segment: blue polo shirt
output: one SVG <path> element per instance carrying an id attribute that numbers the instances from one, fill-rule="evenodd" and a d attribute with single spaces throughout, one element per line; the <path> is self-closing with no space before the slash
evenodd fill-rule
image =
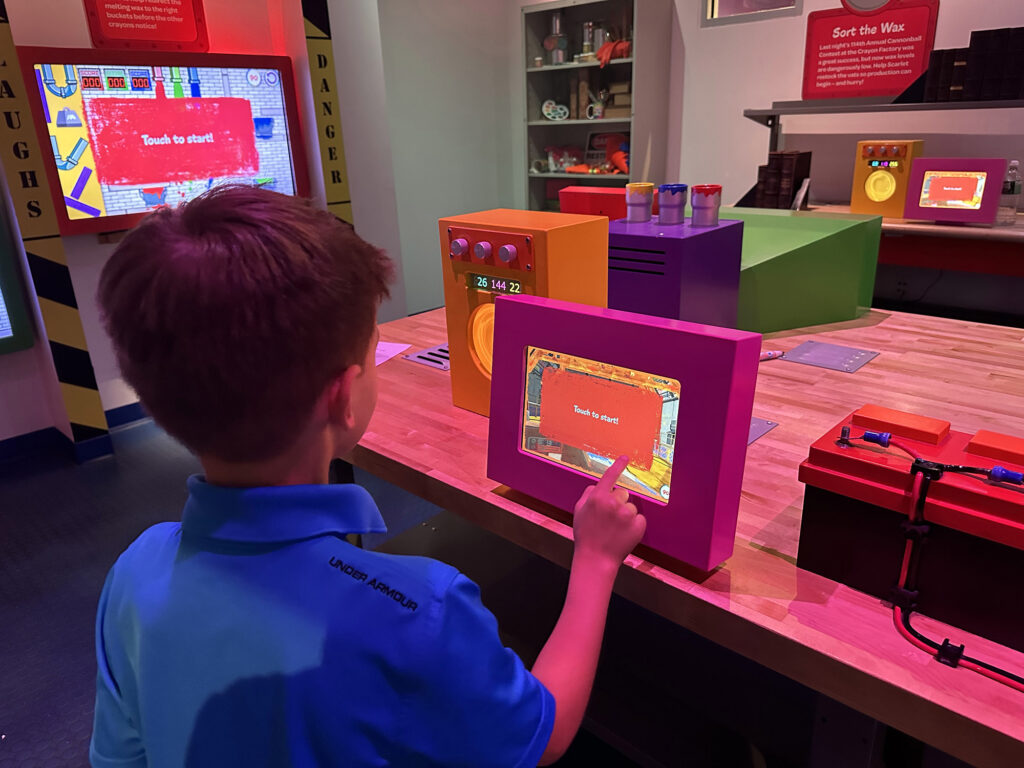
<path id="1" fill-rule="evenodd" d="M 499 639 L 495 617 L 480 603 L 478 587 L 458 571 L 435 560 L 362 551 L 344 541 L 344 533 L 384 531 L 384 523 L 368 492 L 356 485 L 287 486 L 245 489 L 219 488 L 193 476 L 181 523 L 162 523 L 147 530 L 122 554 L 109 573 L 100 599 L 97 622 L 98 685 L 90 760 L 97 768 L 137 766 L 534 766 L 542 755 L 553 728 L 555 704 L 552 696 Z"/>

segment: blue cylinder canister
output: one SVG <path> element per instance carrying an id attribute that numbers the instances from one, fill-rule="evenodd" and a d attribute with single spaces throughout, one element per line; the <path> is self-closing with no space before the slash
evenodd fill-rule
<path id="1" fill-rule="evenodd" d="M 659 224 L 684 224 L 688 188 L 686 184 L 677 183 L 675 184 L 663 184 L 659 186 Z"/>

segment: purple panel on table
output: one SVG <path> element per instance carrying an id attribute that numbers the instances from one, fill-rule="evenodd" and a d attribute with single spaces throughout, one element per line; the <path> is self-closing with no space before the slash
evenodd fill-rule
<path id="1" fill-rule="evenodd" d="M 681 225 L 661 225 L 654 216 L 650 222 L 633 223 L 622 220 L 611 222 L 609 228 L 609 307 L 622 310 L 724 327 L 736 327 L 741 260 L 743 221 L 723 220 L 715 227 L 694 227 L 688 222 Z"/>
<path id="2" fill-rule="evenodd" d="M 753 443 L 776 427 L 779 423 L 755 417 L 752 417 L 748 437 L 748 445 Z"/>

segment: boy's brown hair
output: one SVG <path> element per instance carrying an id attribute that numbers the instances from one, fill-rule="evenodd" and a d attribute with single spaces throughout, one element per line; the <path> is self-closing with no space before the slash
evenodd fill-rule
<path id="1" fill-rule="evenodd" d="M 220 186 L 177 208 L 156 210 L 125 236 L 102 271 L 97 298 L 123 374 L 155 421 L 194 452 L 228 461 L 259 461 L 277 456 L 293 445 L 328 382 L 350 365 L 362 363 L 372 337 L 377 307 L 387 294 L 393 266 L 387 256 L 358 237 L 350 226 L 301 199 L 247 186 Z"/>

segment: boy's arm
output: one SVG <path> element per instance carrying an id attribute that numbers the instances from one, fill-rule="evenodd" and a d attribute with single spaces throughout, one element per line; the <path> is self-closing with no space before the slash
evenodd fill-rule
<path id="1" fill-rule="evenodd" d="M 628 463 L 626 457 L 620 457 L 596 484 L 586 489 L 576 506 L 574 516 L 574 532 L 575 546 L 566 600 L 556 626 L 533 666 L 532 672 L 554 696 L 556 704 L 554 729 L 541 759 L 540 765 L 549 765 L 564 754 L 579 729 L 590 695 L 604 631 L 608 606 L 615 577 L 622 562 L 643 536 L 647 523 L 628 500 L 628 492 L 614 484 Z"/>

